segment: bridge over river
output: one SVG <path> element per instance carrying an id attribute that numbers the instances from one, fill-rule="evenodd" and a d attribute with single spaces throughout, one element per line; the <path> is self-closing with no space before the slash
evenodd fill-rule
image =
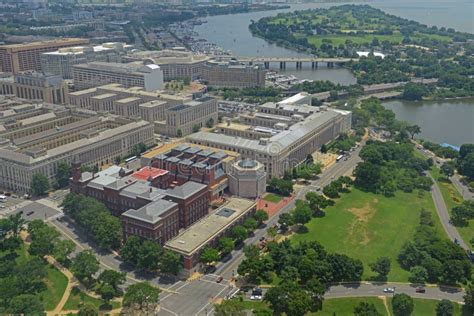
<path id="1" fill-rule="evenodd" d="M 300 70 L 303 66 L 303 63 L 310 63 L 313 68 L 317 68 L 319 63 L 326 63 L 329 68 L 334 67 L 334 65 L 341 65 L 353 61 L 358 61 L 358 58 L 329 58 L 307 57 L 270 57 L 260 56 L 258 57 L 235 57 L 240 62 L 250 64 L 259 63 L 263 63 L 266 69 L 270 69 L 269 68 L 271 62 L 280 64 L 280 69 L 286 69 L 286 64 L 292 62 L 296 63 L 296 68 Z"/>

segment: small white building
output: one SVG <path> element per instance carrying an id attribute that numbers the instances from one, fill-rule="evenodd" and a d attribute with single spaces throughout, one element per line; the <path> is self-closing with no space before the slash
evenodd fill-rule
<path id="1" fill-rule="evenodd" d="M 299 105 L 304 104 L 311 105 L 311 95 L 305 92 L 301 92 L 299 93 L 294 95 L 279 102 L 277 103 L 280 105 Z"/>

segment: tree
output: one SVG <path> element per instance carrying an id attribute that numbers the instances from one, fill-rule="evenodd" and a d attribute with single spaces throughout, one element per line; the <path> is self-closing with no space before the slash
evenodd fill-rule
<path id="1" fill-rule="evenodd" d="M 214 120 L 215 119 L 211 118 L 206 122 L 206 127 L 211 128 L 214 126 Z"/>
<path id="2" fill-rule="evenodd" d="M 57 240 L 54 245 L 54 247 L 53 254 L 56 260 L 62 264 L 67 266 L 69 264 L 69 260 L 68 258 L 70 254 L 74 251 L 76 247 L 74 243 L 70 240 Z"/>
<path id="3" fill-rule="evenodd" d="M 139 237 L 135 236 L 130 236 L 126 241 L 122 248 L 121 249 L 120 254 L 123 259 L 128 262 L 134 265 L 138 264 L 137 263 L 138 252 L 141 247 L 141 241 Z"/>
<path id="4" fill-rule="evenodd" d="M 66 161 L 63 160 L 58 163 L 55 179 L 56 179 L 56 184 L 58 188 L 63 188 L 69 185 L 69 179 L 71 175 L 71 168 L 70 164 Z"/>
<path id="5" fill-rule="evenodd" d="M 165 250 L 160 260 L 160 263 L 159 268 L 162 273 L 169 273 L 177 276 L 183 267 L 182 259 L 180 255 L 172 251 L 166 250 Z"/>
<path id="6" fill-rule="evenodd" d="M 454 306 L 452 302 L 446 299 L 442 299 L 444 300 L 439 301 L 436 307 L 436 316 L 452 316 L 454 313 Z"/>
<path id="7" fill-rule="evenodd" d="M 283 231 L 287 231 L 289 227 L 293 225 L 294 224 L 294 220 L 292 214 L 288 213 L 284 213 L 280 215 L 278 222 L 279 223 L 282 230 Z"/>
<path id="8" fill-rule="evenodd" d="M 158 269 L 159 265 L 160 259 L 163 253 L 162 247 L 158 244 L 148 240 L 143 241 L 143 242 L 138 250 L 136 267 L 140 270 L 147 271 L 153 271 Z"/>
<path id="9" fill-rule="evenodd" d="M 408 316 L 412 314 L 414 307 L 413 299 L 409 296 L 403 293 L 399 294 L 395 294 L 393 297 L 392 302 L 392 309 L 395 316 Z"/>
<path id="10" fill-rule="evenodd" d="M 101 296 L 102 299 L 106 305 L 109 305 L 110 300 L 112 300 L 116 295 L 117 294 L 115 290 L 111 285 L 107 284 L 102 284 L 104 285 L 101 285 L 98 291 Z"/>
<path id="11" fill-rule="evenodd" d="M 474 312 L 474 283 L 470 283 L 466 288 L 465 291 L 465 295 L 463 296 L 465 305 L 468 310 L 469 311 Z"/>
<path id="12" fill-rule="evenodd" d="M 225 255 L 231 253 L 231 252 L 234 248 L 235 247 L 234 242 L 231 238 L 227 237 L 223 237 L 219 239 L 219 250 Z"/>
<path id="13" fill-rule="evenodd" d="M 294 222 L 298 224 L 303 225 L 307 223 L 311 220 L 312 215 L 312 211 L 307 202 L 302 201 L 297 199 L 296 203 L 296 207 L 293 212 L 293 216 Z"/>
<path id="14" fill-rule="evenodd" d="M 391 263 L 389 258 L 387 257 L 380 257 L 374 262 L 369 264 L 369 266 L 372 270 L 372 271 L 377 273 L 378 274 L 378 278 L 382 279 L 386 279 L 388 274 L 390 271 L 391 267 Z"/>
<path id="15" fill-rule="evenodd" d="M 183 134 L 181 129 L 178 129 L 177 132 L 177 137 L 182 137 L 183 135 Z"/>
<path id="16" fill-rule="evenodd" d="M 49 226 L 41 220 L 33 220 L 29 225 L 29 231 L 31 239 L 31 243 L 29 249 L 30 254 L 35 255 L 42 257 L 53 254 L 54 252 L 55 243 L 58 241 L 59 233 L 53 228 Z"/>
<path id="17" fill-rule="evenodd" d="M 232 235 L 236 242 L 237 243 L 243 242 L 248 236 L 248 233 L 246 228 L 241 225 L 236 225 L 232 230 Z"/>
<path id="18" fill-rule="evenodd" d="M 17 296 L 16 296 L 10 301 L 9 305 L 8 312 L 14 314 L 37 315 L 44 315 L 44 307 L 42 302 L 40 301 L 39 296 L 30 294 L 22 294 Z"/>
<path id="19" fill-rule="evenodd" d="M 355 306 L 353 311 L 355 316 L 382 316 L 382 314 L 378 311 L 373 303 L 361 302 L 356 306 Z"/>
<path id="20" fill-rule="evenodd" d="M 470 152 L 472 153 L 467 154 L 464 158 L 460 159 L 458 169 L 459 173 L 467 177 L 472 180 L 474 179 L 474 152 Z"/>
<path id="21" fill-rule="evenodd" d="M 258 222 L 258 226 L 260 226 L 264 221 L 268 220 L 268 215 L 266 211 L 262 210 L 257 210 L 253 217 Z"/>
<path id="22" fill-rule="evenodd" d="M 7 230 L 11 230 L 12 233 L 15 237 L 19 235 L 20 231 L 23 229 L 23 225 L 27 222 L 22 218 L 22 214 L 21 213 L 17 213 L 13 215 L 11 215 L 8 217 L 9 225 L 8 223 L 9 229 Z"/>
<path id="23" fill-rule="evenodd" d="M 145 309 L 150 310 L 150 306 L 152 307 L 151 310 L 153 310 L 158 306 L 159 302 L 159 298 L 160 292 L 159 288 L 153 286 L 147 282 L 141 282 L 132 285 L 128 287 L 124 296 L 123 301 L 123 305 L 127 307 L 137 307 L 141 310 Z"/>
<path id="24" fill-rule="evenodd" d="M 428 94 L 428 90 L 427 89 L 423 84 L 413 83 L 407 83 L 404 87 L 403 93 L 402 94 L 402 98 L 406 100 L 415 100 L 413 101 L 421 100 L 424 96 Z"/>
<path id="25" fill-rule="evenodd" d="M 321 147 L 321 153 L 327 153 L 328 151 L 327 145 L 325 144 L 324 143 Z"/>
<path id="26" fill-rule="evenodd" d="M 200 256 L 199 260 L 200 262 L 205 264 L 208 265 L 213 262 L 218 261 L 220 257 L 219 258 L 219 253 L 216 249 L 209 247 L 205 247 L 207 248 L 204 248 Z"/>
<path id="27" fill-rule="evenodd" d="M 200 128 L 200 126 L 196 124 L 194 126 L 193 124 L 192 131 L 194 133 L 195 133 L 199 132 Z"/>
<path id="28" fill-rule="evenodd" d="M 40 196 L 46 194 L 46 192 L 50 189 L 50 185 L 49 180 L 45 175 L 40 173 L 37 173 L 33 175 L 31 187 L 32 193 L 35 196 Z"/>
<path id="29" fill-rule="evenodd" d="M 441 171 L 442 174 L 449 178 L 450 177 L 454 175 L 454 173 L 455 169 L 453 165 L 448 163 L 444 163 L 441 167 L 440 171 Z"/>
<path id="30" fill-rule="evenodd" d="M 99 312 L 97 307 L 90 303 L 86 303 L 84 304 L 83 304 L 79 307 L 78 316 L 95 316 L 99 315 Z"/>
<path id="31" fill-rule="evenodd" d="M 420 284 L 421 284 L 425 283 L 428 278 L 428 273 L 426 268 L 421 266 L 415 266 L 410 269 L 410 274 L 409 278 L 408 278 L 411 283 Z"/>
<path id="32" fill-rule="evenodd" d="M 105 270 L 98 276 L 98 281 L 102 283 L 102 285 L 109 285 L 114 291 L 114 296 L 117 296 L 121 291 L 119 287 L 120 287 L 120 285 L 124 284 L 126 280 L 126 273 L 122 272 L 118 272 L 114 270 Z"/>
<path id="33" fill-rule="evenodd" d="M 409 125 L 406 127 L 406 131 L 410 134 L 412 140 L 413 138 L 414 140 L 414 136 L 417 134 L 421 133 L 421 129 L 420 126 L 416 125 Z"/>
<path id="34" fill-rule="evenodd" d="M 84 282 L 88 285 L 92 285 L 93 276 L 99 269 L 99 262 L 91 250 L 86 250 L 77 254 L 77 255 L 74 259 L 72 266 L 72 271 L 76 277 Z"/>
<path id="35" fill-rule="evenodd" d="M 251 232 L 255 230 L 257 228 L 258 224 L 256 220 L 254 218 L 250 217 L 244 221 L 243 225 L 247 230 Z"/>

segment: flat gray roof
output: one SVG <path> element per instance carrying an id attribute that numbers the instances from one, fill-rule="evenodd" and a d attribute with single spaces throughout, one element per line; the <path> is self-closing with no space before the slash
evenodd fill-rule
<path id="1" fill-rule="evenodd" d="M 178 206 L 178 204 L 174 202 L 162 199 L 157 200 L 152 202 L 148 204 L 143 207 L 136 210 L 135 209 L 131 209 L 123 213 L 122 216 L 136 219 L 147 222 L 153 224 L 160 220 L 162 215 L 168 211 Z"/>
<path id="2" fill-rule="evenodd" d="M 255 202 L 250 200 L 232 197 L 228 201 L 228 202 L 209 215 L 205 217 L 191 226 L 176 237 L 166 243 L 165 247 L 172 250 L 188 256 L 192 255 L 209 241 L 224 230 L 236 220 L 244 215 L 255 206 Z"/>
<path id="3" fill-rule="evenodd" d="M 189 181 L 180 186 L 176 186 L 175 188 L 167 190 L 166 195 L 169 196 L 178 198 L 183 199 L 185 199 L 201 191 L 202 190 L 207 188 L 207 185 L 198 183 L 193 181 Z"/>

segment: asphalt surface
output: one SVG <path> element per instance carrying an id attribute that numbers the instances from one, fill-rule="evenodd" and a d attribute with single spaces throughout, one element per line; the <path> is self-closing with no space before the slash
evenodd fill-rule
<path id="1" fill-rule="evenodd" d="M 460 177 L 457 174 L 451 177 L 450 178 L 450 179 L 456 188 L 461 194 L 465 200 L 473 200 L 474 198 L 474 193 L 469 191 L 468 187 L 460 181 Z"/>

